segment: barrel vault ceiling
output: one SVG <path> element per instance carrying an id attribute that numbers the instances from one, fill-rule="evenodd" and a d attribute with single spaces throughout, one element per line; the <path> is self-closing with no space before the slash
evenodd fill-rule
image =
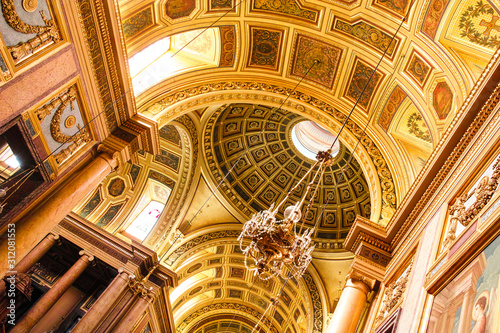
<path id="1" fill-rule="evenodd" d="M 178 332 L 250 332 L 282 282 L 278 279 L 265 286 L 246 270 L 236 239 L 242 223 L 255 212 L 282 198 L 311 162 L 297 151 L 290 139 L 292 125 L 304 120 L 312 120 L 336 134 L 358 98 L 358 103 L 340 136 L 340 151 L 333 166 L 325 173 L 322 190 L 317 199 L 321 203 L 329 191 L 338 191 L 322 216 L 317 203 L 306 217 L 306 226 L 311 227 L 316 219 L 321 218 L 314 236 L 318 247 L 312 265 L 303 281 L 293 281 L 285 291 L 288 297 L 262 325 L 263 330 L 281 332 L 321 332 L 328 313 L 332 311 L 351 257 L 341 246 L 355 215 L 362 215 L 385 226 L 429 157 L 500 42 L 500 1 L 468 0 L 416 0 L 412 6 L 410 0 L 119 0 L 124 39 L 129 59 L 167 36 L 174 68 L 166 71 L 167 63 L 159 61 L 141 73 L 144 79 L 139 86 L 131 70 L 138 112 L 159 121 L 161 152 L 158 156 L 140 155 L 136 161 L 109 177 L 74 211 L 119 236 L 135 214 L 144 194 L 168 201 L 157 224 L 143 242 L 165 257 L 164 263 L 179 273 L 180 287 L 170 294 Z M 347 181 L 339 181 L 338 171 L 353 154 Z M 385 50 L 385 55 L 373 77 L 368 81 Z M 407 12 L 408 18 L 397 32 L 399 24 Z M 222 178 L 237 163 L 229 177 Z M 155 189 L 150 180 L 162 186 Z M 169 72 L 158 79 L 162 71 Z"/>

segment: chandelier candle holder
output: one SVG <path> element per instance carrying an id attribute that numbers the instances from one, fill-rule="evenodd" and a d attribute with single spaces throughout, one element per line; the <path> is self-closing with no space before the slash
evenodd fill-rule
<path id="1" fill-rule="evenodd" d="M 306 216 L 314 200 L 325 169 L 333 163 L 332 149 L 326 151 L 319 151 L 316 157 L 317 161 L 288 193 L 282 201 L 275 207 L 273 203 L 268 210 L 264 210 L 256 213 L 244 225 L 241 233 L 238 238 L 240 242 L 240 247 L 245 257 L 245 267 L 263 280 L 267 280 L 277 275 L 285 278 L 284 269 L 286 264 L 293 266 L 290 272 L 296 278 L 302 277 L 312 259 L 311 255 L 315 247 L 310 238 L 316 228 L 304 229 L 304 221 L 303 219 L 299 231 L 297 231 L 297 224 L 302 218 L 301 208 L 304 204 L 309 193 L 314 188 L 304 214 Z M 276 217 L 278 211 L 296 189 L 312 175 L 307 188 L 300 201 L 284 210 L 284 219 L 279 221 Z M 250 238 L 250 244 L 246 246 L 243 241 Z M 249 256 L 252 262 L 249 268 Z"/>

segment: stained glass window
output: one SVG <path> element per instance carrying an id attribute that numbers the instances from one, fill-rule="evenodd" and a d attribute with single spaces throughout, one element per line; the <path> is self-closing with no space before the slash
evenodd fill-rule
<path id="1" fill-rule="evenodd" d="M 150 201 L 150 202 L 137 217 L 130 225 L 126 230 L 126 232 L 135 237 L 141 240 L 144 240 L 156 223 L 163 210 L 165 206 L 164 204 L 157 201 Z"/>

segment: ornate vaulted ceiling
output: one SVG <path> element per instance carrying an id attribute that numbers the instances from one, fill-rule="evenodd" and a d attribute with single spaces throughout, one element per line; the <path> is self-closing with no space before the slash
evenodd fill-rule
<path id="1" fill-rule="evenodd" d="M 291 279 L 282 292 L 281 302 L 272 313 L 259 322 L 269 305 L 270 301 L 282 288 L 285 279 L 277 279 L 262 281 L 245 268 L 244 257 L 241 253 L 239 243 L 236 239 L 239 233 L 239 225 L 228 225 L 226 231 L 207 232 L 200 236 L 186 238 L 182 245 L 168 256 L 168 261 L 179 275 L 179 286 L 171 295 L 176 324 L 179 331 L 200 333 L 225 331 L 230 332 L 251 332 L 255 325 L 259 326 L 263 332 L 288 332 L 286 331 L 305 332 L 311 326 L 321 331 L 323 325 L 323 317 L 320 290 L 309 272 L 300 280 Z"/>
<path id="2" fill-rule="evenodd" d="M 161 152 L 158 156 L 142 155 L 133 164 L 109 176 L 95 193 L 75 209 L 78 213 L 121 237 L 141 206 L 143 197 L 168 202 L 158 222 L 142 243 L 158 251 L 164 262 L 179 274 L 180 287 L 172 292 L 173 308 L 179 332 L 251 331 L 282 281 L 276 279 L 273 286 L 261 286 L 245 268 L 236 240 L 241 224 L 255 212 L 279 201 L 312 162 L 298 152 L 291 141 L 291 127 L 302 120 L 312 120 L 334 133 L 339 133 L 342 124 L 358 99 L 358 103 L 340 136 L 340 152 L 322 179 L 321 192 L 306 219 L 306 226 L 310 228 L 319 217 L 315 238 L 317 246 L 306 280 L 290 283 L 286 290 L 293 301 L 282 303 L 263 325 L 265 331 L 306 332 L 320 331 L 327 313 L 332 311 L 342 281 L 337 276 L 345 276 L 351 256 L 343 250 L 342 242 L 356 214 L 365 216 L 382 228 L 388 224 L 394 212 L 422 168 L 500 42 L 500 27 L 495 23 L 500 13 L 499 1 L 455 0 L 417 0 L 411 9 L 409 0 L 271 0 L 164 0 L 158 1 L 120 0 L 125 45 L 131 58 L 156 42 L 170 36 L 168 55 L 174 62 L 161 58 L 141 73 L 134 66 L 131 78 L 136 88 L 136 102 L 138 111 L 160 123 Z M 351 155 L 347 181 L 339 181 L 339 168 L 345 166 Z M 333 189 L 335 196 L 320 215 L 325 198 Z M 408 18 L 390 44 L 402 18 L 408 12 Z M 386 55 L 369 83 L 369 79 L 386 49 Z"/>

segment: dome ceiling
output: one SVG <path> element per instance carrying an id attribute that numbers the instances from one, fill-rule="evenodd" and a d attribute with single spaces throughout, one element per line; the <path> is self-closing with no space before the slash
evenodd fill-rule
<path id="1" fill-rule="evenodd" d="M 214 181 L 218 183 L 221 179 L 220 175 L 226 175 L 236 162 L 233 170 L 219 188 L 224 197 L 244 218 L 249 218 L 256 212 L 268 209 L 271 204 L 277 204 L 283 200 L 285 196 L 299 181 L 315 162 L 301 155 L 292 143 L 291 134 L 293 126 L 306 119 L 295 114 L 262 106 L 243 104 L 232 104 L 214 114 L 208 122 L 214 124 L 207 127 L 205 137 L 210 136 L 211 144 L 205 146 L 206 161 Z M 332 166 L 326 168 L 317 197 L 306 215 L 306 205 L 302 208 L 306 226 L 310 228 L 317 224 L 314 235 L 318 241 L 322 240 L 332 243 L 331 249 L 342 249 L 342 244 L 357 214 L 369 218 L 371 211 L 369 189 L 359 164 L 354 158 L 347 166 L 351 153 L 342 143 Z M 300 201 L 308 183 L 307 180 L 293 192 L 278 216 L 281 219 L 283 209 Z M 345 169 L 346 181 L 342 177 L 341 168 Z M 311 200 L 309 194 L 307 201 Z"/>

